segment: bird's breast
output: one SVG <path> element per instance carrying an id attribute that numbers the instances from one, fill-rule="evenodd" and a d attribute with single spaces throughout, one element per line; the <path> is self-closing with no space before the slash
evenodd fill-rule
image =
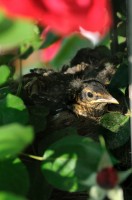
<path id="1" fill-rule="evenodd" d="M 90 117 L 99 117 L 105 112 L 106 108 L 105 106 L 107 105 L 105 103 L 95 104 L 97 103 L 93 104 L 88 103 L 86 104 L 82 103 L 84 104 L 73 104 L 73 108 L 72 106 L 73 111 L 77 116 Z"/>

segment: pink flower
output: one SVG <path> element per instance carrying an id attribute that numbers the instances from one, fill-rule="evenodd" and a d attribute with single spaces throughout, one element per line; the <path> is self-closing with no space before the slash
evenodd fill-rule
<path id="1" fill-rule="evenodd" d="M 0 7 L 5 10 L 8 15 L 12 17 L 23 17 L 31 19 L 38 21 L 41 25 L 46 26 L 50 26 L 53 31 L 60 35 L 65 36 L 70 34 L 74 32 L 81 32 L 84 36 L 90 38 L 92 41 L 94 36 L 94 43 L 104 36 L 109 30 L 112 24 L 112 17 L 110 0 L 24 0 L 20 1 L 16 0 L 0 0 Z M 91 32 L 94 34 L 91 36 Z"/>

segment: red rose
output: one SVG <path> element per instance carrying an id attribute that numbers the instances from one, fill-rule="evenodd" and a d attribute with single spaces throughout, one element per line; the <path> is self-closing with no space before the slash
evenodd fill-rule
<path id="1" fill-rule="evenodd" d="M 108 167 L 103 169 L 97 174 L 97 182 L 101 187 L 106 189 L 110 189 L 114 187 L 115 187 L 118 182 L 118 175 L 116 170 L 112 167 Z"/>
<path id="2" fill-rule="evenodd" d="M 86 36 L 91 37 L 89 33 L 90 32 L 94 32 L 97 38 L 101 37 L 106 34 L 109 30 L 112 24 L 111 8 L 110 4 L 110 0 L 24 0 L 20 1 L 16 0 L 0 0 L 0 7 L 6 11 L 9 16 L 16 17 L 23 17 L 32 19 L 40 22 L 42 26 L 43 25 L 46 26 L 50 26 L 52 30 L 61 35 L 64 36 L 76 31 L 78 31 L 77 32 L 81 30 L 82 34 Z"/>

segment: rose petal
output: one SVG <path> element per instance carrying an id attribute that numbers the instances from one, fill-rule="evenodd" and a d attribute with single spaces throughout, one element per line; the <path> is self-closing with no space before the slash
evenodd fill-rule
<path id="1" fill-rule="evenodd" d="M 92 42 L 93 46 L 96 46 L 101 40 L 101 34 L 98 32 L 91 32 L 86 30 L 81 27 L 80 28 L 80 32 L 83 36 L 87 38 Z"/>
<path id="2" fill-rule="evenodd" d="M 63 36 L 68 35 L 76 31 L 79 31 L 79 27 L 81 27 L 85 30 L 96 33 L 97 32 L 103 36 L 108 32 L 112 24 L 112 16 L 110 0 L 72 0 L 74 1 L 68 0 L 53 0 L 55 1 L 49 0 L 50 1 L 42 0 L 24 0 L 20 1 L 16 0 L 0 0 L 0 7 L 4 8 L 6 11 L 10 16 L 27 17 L 31 19 L 39 21 L 43 26 L 50 26 L 52 30 L 59 34 Z"/>

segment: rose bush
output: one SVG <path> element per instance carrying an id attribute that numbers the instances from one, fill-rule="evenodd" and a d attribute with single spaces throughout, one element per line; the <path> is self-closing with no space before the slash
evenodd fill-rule
<path id="1" fill-rule="evenodd" d="M 9 16 L 14 17 L 23 17 L 35 20 L 45 27 L 50 26 L 52 30 L 59 34 L 63 36 L 65 36 L 71 33 L 81 31 L 82 34 L 92 40 L 92 38 L 89 32 L 91 32 L 95 33 L 96 40 L 101 37 L 105 35 L 109 30 L 112 24 L 112 20 L 111 7 L 110 0 L 76 0 L 72 1 L 68 0 L 53 0 L 55 1 L 50 0 L 46 1 L 47 0 L 24 0 L 20 1 L 16 0 L 0 0 L 0 6 Z"/>

